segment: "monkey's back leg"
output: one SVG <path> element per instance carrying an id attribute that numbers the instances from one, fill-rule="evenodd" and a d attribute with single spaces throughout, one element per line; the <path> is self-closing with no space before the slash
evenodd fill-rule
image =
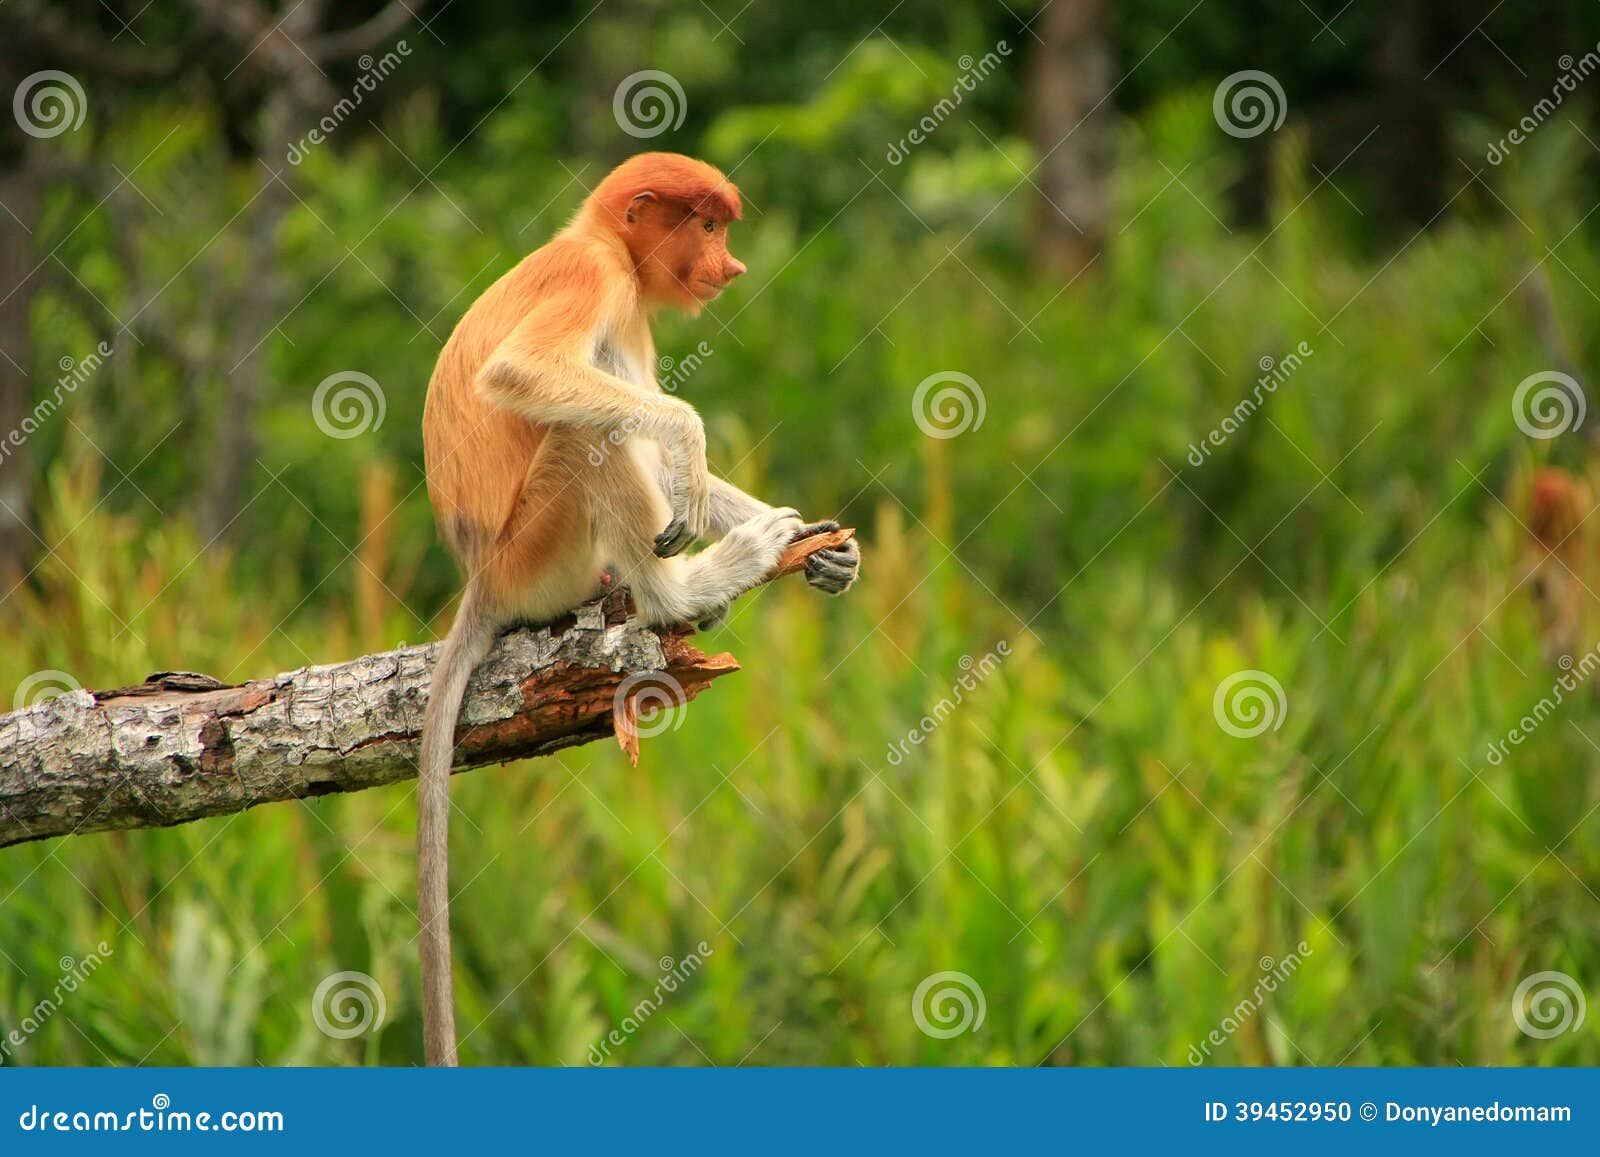
<path id="1" fill-rule="evenodd" d="M 656 537 L 670 512 L 656 482 L 651 464 L 640 455 L 621 455 L 592 489 L 597 545 L 602 556 L 633 594 L 635 604 L 647 624 L 660 625 L 699 621 L 717 616 L 732 600 L 765 580 L 783 550 L 804 525 L 793 508 L 767 509 L 730 530 L 722 540 L 696 554 L 661 558 L 655 554 Z"/>
<path id="2" fill-rule="evenodd" d="M 528 470 L 522 489 L 498 534 L 473 561 L 472 574 L 486 600 L 503 620 L 547 621 L 568 612 L 598 592 L 602 565 L 598 560 L 589 508 L 592 469 L 585 463 L 583 442 L 576 431 L 554 429 L 542 444 Z"/>

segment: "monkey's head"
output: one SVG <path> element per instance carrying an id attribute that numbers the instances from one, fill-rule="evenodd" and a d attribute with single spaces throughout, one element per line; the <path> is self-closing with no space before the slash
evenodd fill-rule
<path id="1" fill-rule="evenodd" d="M 1526 526 L 1540 544 L 1551 550 L 1561 547 L 1587 518 L 1592 508 L 1592 501 L 1587 487 L 1581 479 L 1561 468 L 1547 467 L 1537 471 L 1532 481 L 1526 506 Z"/>
<path id="2" fill-rule="evenodd" d="M 604 223 L 619 236 L 632 256 L 645 300 L 652 305 L 673 305 L 695 314 L 747 268 L 728 250 L 728 224 L 742 217 L 739 189 L 712 165 L 681 154 L 654 152 L 634 156 L 609 173 L 590 198 Z"/>

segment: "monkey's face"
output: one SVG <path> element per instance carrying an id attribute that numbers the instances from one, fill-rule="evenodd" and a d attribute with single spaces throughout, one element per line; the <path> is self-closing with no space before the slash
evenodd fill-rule
<path id="1" fill-rule="evenodd" d="M 634 253 L 647 298 L 659 303 L 675 305 L 694 315 L 747 269 L 728 249 L 728 223 L 689 209 L 652 200 L 630 210 L 630 248 Z"/>

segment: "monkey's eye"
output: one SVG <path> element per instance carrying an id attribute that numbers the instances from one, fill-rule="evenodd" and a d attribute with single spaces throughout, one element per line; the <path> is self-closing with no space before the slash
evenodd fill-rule
<path id="1" fill-rule="evenodd" d="M 708 218 L 703 223 L 703 230 L 707 233 L 714 233 L 716 226 L 716 222 L 713 220 Z"/>

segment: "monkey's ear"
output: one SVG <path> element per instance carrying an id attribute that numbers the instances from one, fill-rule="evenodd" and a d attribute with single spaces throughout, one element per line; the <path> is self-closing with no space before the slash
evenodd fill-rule
<path id="1" fill-rule="evenodd" d="M 637 194 L 630 200 L 626 215 L 627 223 L 633 224 L 646 203 L 656 200 L 655 194 L 649 191 L 644 191 Z"/>

